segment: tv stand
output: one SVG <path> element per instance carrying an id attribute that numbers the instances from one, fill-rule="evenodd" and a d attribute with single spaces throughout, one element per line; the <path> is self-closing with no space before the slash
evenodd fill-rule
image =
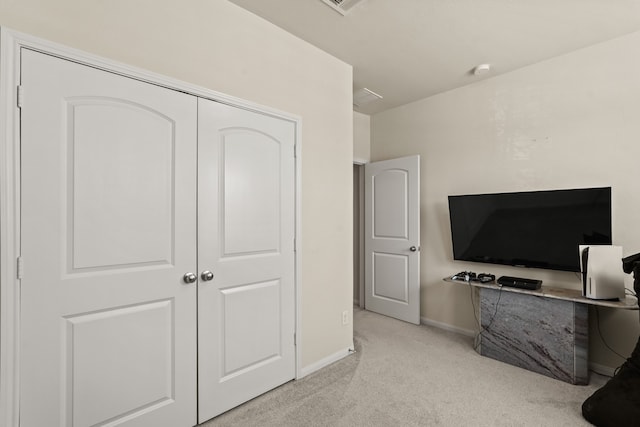
<path id="1" fill-rule="evenodd" d="M 544 286 L 537 290 L 531 290 L 499 286 L 495 283 L 463 282 L 444 278 L 445 281 L 470 285 L 479 289 L 480 299 L 480 323 L 482 330 L 476 350 L 482 355 L 573 384 L 588 384 L 588 306 L 592 305 L 615 308 L 636 310 L 638 306 L 635 298 L 628 297 L 623 301 L 594 300 L 583 297 L 580 290 L 567 289 Z"/>

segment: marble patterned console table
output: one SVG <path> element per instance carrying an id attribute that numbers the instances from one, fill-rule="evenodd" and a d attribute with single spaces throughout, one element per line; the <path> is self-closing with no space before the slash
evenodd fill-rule
<path id="1" fill-rule="evenodd" d="M 579 290 L 575 290 L 543 286 L 541 289 L 532 291 L 509 287 L 501 287 L 493 282 L 487 283 L 455 281 L 445 277 L 445 281 L 469 285 L 479 288 L 480 300 L 480 323 L 482 330 L 476 350 L 482 355 L 560 380 L 574 384 L 588 384 L 588 305 L 594 305 L 626 309 L 638 309 L 636 298 L 627 297 L 625 301 L 603 301 L 584 298 Z"/>

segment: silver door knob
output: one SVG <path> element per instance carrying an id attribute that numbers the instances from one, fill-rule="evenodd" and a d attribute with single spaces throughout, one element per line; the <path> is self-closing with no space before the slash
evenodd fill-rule
<path id="1" fill-rule="evenodd" d="M 189 273 L 185 273 L 183 277 L 183 281 L 188 284 L 190 284 L 196 282 L 197 278 L 197 277 L 194 273 L 188 272 Z"/>
<path id="2" fill-rule="evenodd" d="M 206 270 L 201 273 L 201 277 L 203 281 L 210 281 L 214 278 L 214 274 L 210 271 L 208 270 Z"/>
<path id="3" fill-rule="evenodd" d="M 416 252 L 417 251 L 417 247 L 416 246 L 412 246 L 408 249 L 412 252 Z"/>

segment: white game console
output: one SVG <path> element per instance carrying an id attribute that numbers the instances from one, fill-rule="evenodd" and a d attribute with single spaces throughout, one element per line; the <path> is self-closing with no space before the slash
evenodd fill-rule
<path id="1" fill-rule="evenodd" d="M 625 300 L 624 272 L 622 266 L 622 247 L 609 245 L 579 245 L 579 250 L 580 266 L 582 274 L 583 292 L 583 296 L 587 298 L 605 300 L 612 299 Z"/>

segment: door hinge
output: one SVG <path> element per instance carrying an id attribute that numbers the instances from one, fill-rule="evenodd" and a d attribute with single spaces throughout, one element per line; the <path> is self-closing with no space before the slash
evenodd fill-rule
<path id="1" fill-rule="evenodd" d="M 293 340 L 294 346 L 297 345 L 297 337 L 295 332 L 293 335 Z"/>
<path id="2" fill-rule="evenodd" d="M 297 158 L 297 144 L 294 144 L 293 148 L 294 154 L 294 158 Z"/>
<path id="3" fill-rule="evenodd" d="M 24 90 L 22 86 L 20 85 L 18 86 L 17 87 L 17 106 L 18 108 L 22 108 L 24 103 Z"/>
<path id="4" fill-rule="evenodd" d="M 19 279 L 19 280 L 23 278 L 24 270 L 24 264 L 23 259 L 22 257 L 18 257 L 17 260 L 17 279 Z"/>
<path id="5" fill-rule="evenodd" d="M 297 240 L 295 237 L 293 240 L 293 251 L 296 252 L 297 252 Z"/>

